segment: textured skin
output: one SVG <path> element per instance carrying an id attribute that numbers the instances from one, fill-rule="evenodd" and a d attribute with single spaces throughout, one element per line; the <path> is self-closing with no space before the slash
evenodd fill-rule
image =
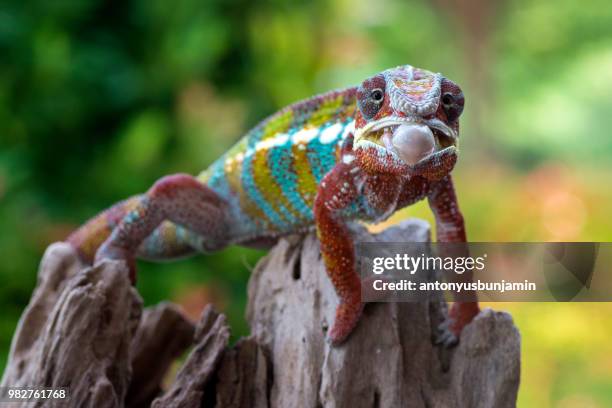
<path id="1" fill-rule="evenodd" d="M 269 117 L 249 132 L 233 147 L 197 177 L 181 174 L 164 177 L 154 184 L 148 192 L 117 204 L 91 220 L 67 238 L 86 261 L 93 262 L 106 258 L 123 259 L 129 263 L 135 280 L 135 257 L 160 260 L 183 256 L 199 251 L 212 251 L 230 244 L 256 245 L 268 243 L 280 236 L 316 227 L 326 268 L 340 300 L 334 324 L 329 333 L 330 341 L 341 343 L 357 324 L 362 310 L 360 281 L 355 269 L 354 247 L 346 222 L 353 220 L 378 222 L 388 218 L 395 211 L 427 197 L 437 221 L 437 239 L 442 242 L 466 242 L 465 230 L 450 175 L 457 158 L 458 119 L 463 107 L 463 96 L 458 86 L 440 75 L 408 66 L 401 66 L 381 73 L 363 82 L 361 86 L 326 93 L 292 105 Z M 436 151 L 412 166 L 404 163 L 389 142 L 400 124 L 428 126 L 438 145 Z M 463 328 L 478 312 L 477 302 L 453 304 L 450 326 L 453 336 L 458 336 Z"/>

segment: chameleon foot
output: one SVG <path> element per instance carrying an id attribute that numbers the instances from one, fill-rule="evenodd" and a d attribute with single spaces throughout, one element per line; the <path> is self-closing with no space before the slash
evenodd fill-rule
<path id="1" fill-rule="evenodd" d="M 95 256 L 94 265 L 96 265 L 102 261 L 110 259 L 123 261 L 127 264 L 129 271 L 129 277 L 132 284 L 135 285 L 136 281 L 136 264 L 134 256 L 130 252 L 125 249 L 115 246 L 111 244 L 105 243 L 100 247 Z"/>
<path id="2" fill-rule="evenodd" d="M 459 338 L 449 329 L 453 322 L 452 319 L 449 318 L 437 326 L 437 332 L 434 340 L 434 344 L 441 345 L 446 348 L 451 348 L 458 344 Z"/>
<path id="3" fill-rule="evenodd" d="M 457 344 L 465 326 L 470 323 L 473 319 L 480 311 L 477 302 L 455 302 L 451 308 L 448 319 L 438 326 L 438 334 L 435 343 L 444 345 L 446 347 L 451 347 Z"/>
<path id="4" fill-rule="evenodd" d="M 363 304 L 358 300 L 354 301 L 342 301 L 338 307 L 337 307 L 335 319 L 333 326 L 328 334 L 328 338 L 332 345 L 336 346 L 344 342 L 356 326 L 361 316 L 363 309 Z"/>

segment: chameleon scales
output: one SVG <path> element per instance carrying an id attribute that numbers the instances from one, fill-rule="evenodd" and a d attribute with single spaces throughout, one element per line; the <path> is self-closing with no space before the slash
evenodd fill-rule
<path id="1" fill-rule="evenodd" d="M 125 260 L 130 268 L 132 282 L 136 279 L 135 258 L 163 260 L 220 249 L 230 244 L 250 246 L 267 246 L 279 237 L 315 227 L 327 272 L 339 298 L 334 323 L 327 334 L 333 345 L 343 342 L 358 323 L 362 310 L 360 278 L 356 272 L 354 246 L 347 224 L 353 220 L 381 222 L 397 210 L 427 198 L 436 220 L 437 241 L 442 242 L 465 242 L 466 235 L 450 173 L 457 160 L 458 121 L 464 107 L 464 96 L 458 85 L 439 74 L 406 65 L 386 70 L 365 80 L 360 86 L 325 93 L 291 105 L 270 116 L 251 130 L 228 151 L 196 177 L 184 173 L 162 177 L 145 193 L 118 203 L 93 218 L 69 236 L 67 240 L 87 263 L 93 263 L 107 258 Z M 479 311 L 477 302 L 455 302 L 450 313 L 446 341 L 455 342 L 464 327 Z"/>

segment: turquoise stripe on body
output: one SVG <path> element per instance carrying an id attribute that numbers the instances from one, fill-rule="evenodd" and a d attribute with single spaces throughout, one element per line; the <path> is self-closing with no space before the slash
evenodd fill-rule
<path id="1" fill-rule="evenodd" d="M 296 188 L 298 183 L 297 175 L 293 167 L 293 154 L 292 152 L 293 144 L 290 138 L 285 144 L 276 147 L 270 150 L 268 163 L 269 163 L 271 173 L 278 184 L 283 194 L 289 202 L 299 213 L 304 219 L 313 220 L 313 212 Z"/>
<path id="2" fill-rule="evenodd" d="M 267 216 L 277 229 L 284 229 L 289 226 L 279 215 L 265 199 L 262 195 L 254 179 L 253 160 L 255 156 L 253 151 L 252 150 L 246 154 L 243 161 L 241 180 L 245 192 L 249 197 Z"/>
<path id="3" fill-rule="evenodd" d="M 345 129 L 350 121 L 342 124 L 337 134 L 326 143 L 322 143 L 321 138 L 326 129 L 333 125 L 327 124 L 321 127 L 319 134 L 308 143 L 307 148 L 307 155 L 312 173 L 318 184 L 326 174 L 333 168 L 336 162 L 336 148 L 341 139 Z"/>
<path id="4" fill-rule="evenodd" d="M 252 233 L 260 230 L 262 226 L 264 226 L 265 221 L 260 219 L 254 220 L 246 213 L 242 210 L 237 192 L 233 192 L 230 186 L 226 176 L 223 162 L 219 162 L 214 165 L 212 174 L 207 183 L 207 185 L 228 202 L 230 214 L 234 219 L 240 221 L 235 223 L 239 231 L 248 233 Z"/>

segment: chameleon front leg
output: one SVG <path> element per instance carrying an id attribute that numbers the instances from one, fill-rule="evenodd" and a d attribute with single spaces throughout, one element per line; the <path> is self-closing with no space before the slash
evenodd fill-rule
<path id="1" fill-rule="evenodd" d="M 128 213 L 122 219 L 96 253 L 95 261 L 106 259 L 121 259 L 126 261 L 130 268 L 132 281 L 135 281 L 135 256 L 141 244 L 163 221 L 167 220 L 182 226 L 186 229 L 205 238 L 207 242 L 212 242 L 219 247 L 223 246 L 227 239 L 226 234 L 228 222 L 225 209 L 226 202 L 222 199 L 212 190 L 190 175 L 181 174 L 164 177 L 155 183 L 148 192 L 141 196 Z"/>
<path id="2" fill-rule="evenodd" d="M 467 243 L 466 234 L 463 217 L 459 207 L 452 180 L 450 174 L 433 186 L 428 201 L 436 220 L 437 241 L 443 243 Z M 474 301 L 455 301 L 449 314 L 449 324 L 450 334 L 439 340 L 449 345 L 457 341 L 463 329 L 480 311 L 478 304 L 476 293 L 472 292 L 462 295 L 471 297 Z M 467 244 L 463 245 L 443 248 L 450 253 L 441 254 L 445 256 L 468 256 Z M 471 272 L 466 272 L 462 278 L 471 281 Z"/>
<path id="3" fill-rule="evenodd" d="M 340 160 L 331 171 L 326 174 L 319 186 L 314 205 L 314 211 L 317 235 L 319 240 L 323 260 L 329 277 L 341 302 L 336 309 L 335 321 L 327 336 L 333 344 L 338 344 L 345 340 L 357 324 L 361 315 L 363 307 L 361 300 L 361 281 L 355 269 L 355 255 L 352 237 L 346 225 L 340 216 L 340 211 L 348 206 L 358 194 L 356 183 L 357 172 L 355 166 Z M 343 156 L 348 157 L 350 162 L 351 154 Z"/>

